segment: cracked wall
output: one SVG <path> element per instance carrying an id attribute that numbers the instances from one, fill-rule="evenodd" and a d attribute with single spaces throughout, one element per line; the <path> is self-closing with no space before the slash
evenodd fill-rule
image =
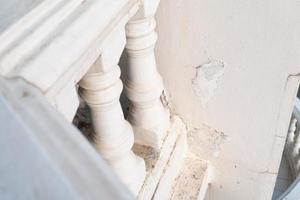
<path id="1" fill-rule="evenodd" d="M 215 200 L 224 199 L 263 200 L 271 198 L 272 193 L 284 143 L 293 97 L 299 80 L 295 76 L 292 81 L 287 83 L 287 77 L 291 74 L 296 74 L 300 72 L 300 29 L 299 25 L 300 17 L 300 5 L 297 0 L 285 1 L 276 0 L 239 2 L 232 0 L 224 2 L 215 0 L 207 1 L 189 0 L 185 1 L 177 0 L 166 0 L 161 2 L 157 15 L 157 29 L 159 37 L 156 52 L 159 70 L 162 75 L 172 103 L 172 110 L 181 116 L 188 125 L 195 144 L 199 144 L 195 149 L 195 153 L 205 159 L 210 160 L 214 168 L 215 175 L 210 192 L 210 199 Z M 202 126 L 212 127 L 211 132 Z M 224 133 L 226 140 L 220 133 Z"/>

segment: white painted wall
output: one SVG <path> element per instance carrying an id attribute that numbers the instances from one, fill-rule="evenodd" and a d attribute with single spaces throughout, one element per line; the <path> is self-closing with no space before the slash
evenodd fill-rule
<path id="1" fill-rule="evenodd" d="M 218 200 L 225 199 L 261 200 L 271 199 L 277 173 L 280 161 L 293 102 L 300 76 L 293 76 L 300 72 L 300 0 L 264 0 L 241 1 L 233 0 L 224 1 L 216 0 L 163 0 L 160 5 L 157 16 L 159 39 L 156 51 L 158 60 L 158 66 L 170 94 L 174 110 L 180 114 L 188 124 L 190 129 L 201 128 L 193 130 L 193 137 L 199 138 L 193 151 L 205 159 L 210 160 L 215 170 L 215 174 L 211 188 L 209 192 L 210 199 Z M 194 89 L 192 84 L 197 72 L 196 67 L 210 61 L 224 67 L 224 72 L 220 73 L 216 82 L 205 82 L 202 76 Z M 202 83 L 212 87 L 216 86 L 207 101 L 206 105 L 202 106 L 203 94 L 195 93 L 201 89 Z M 202 131 L 204 124 L 217 130 L 210 133 Z"/>

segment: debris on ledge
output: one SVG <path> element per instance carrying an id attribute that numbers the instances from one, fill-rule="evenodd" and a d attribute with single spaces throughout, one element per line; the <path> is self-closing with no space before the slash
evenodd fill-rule
<path id="1" fill-rule="evenodd" d="M 181 170 L 179 175 L 173 185 L 172 192 L 170 199 L 175 200 L 183 200 L 187 199 L 192 200 L 204 199 L 208 186 L 210 179 L 208 163 L 205 161 L 200 159 L 196 156 L 190 153 L 189 154 L 185 159 L 184 164 Z"/>

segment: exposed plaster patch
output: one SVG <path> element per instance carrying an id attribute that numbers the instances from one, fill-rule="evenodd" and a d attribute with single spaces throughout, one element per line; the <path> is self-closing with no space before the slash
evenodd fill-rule
<path id="1" fill-rule="evenodd" d="M 214 60 L 208 60 L 207 62 L 197 67 L 196 68 L 196 74 L 194 78 L 192 80 L 192 87 L 195 94 L 195 95 L 199 97 L 203 106 L 205 106 L 210 99 L 211 99 L 215 92 L 218 86 L 218 80 L 224 73 L 224 64 L 222 61 Z"/>
<path id="2" fill-rule="evenodd" d="M 188 133 L 188 138 L 189 146 L 193 153 L 197 155 L 202 156 L 206 155 L 208 156 L 219 157 L 220 151 L 221 153 L 222 146 L 225 142 L 229 141 L 229 136 L 224 133 L 225 132 L 218 131 L 215 129 L 205 125 L 200 126 L 202 127 L 196 128 L 195 128 Z"/>
<path id="3" fill-rule="evenodd" d="M 220 153 L 221 149 L 221 145 L 226 141 L 228 140 L 228 136 L 223 133 L 224 132 L 219 132 L 215 131 L 215 134 L 213 136 L 213 147 L 212 145 L 213 155 L 216 157 L 218 157 Z"/>

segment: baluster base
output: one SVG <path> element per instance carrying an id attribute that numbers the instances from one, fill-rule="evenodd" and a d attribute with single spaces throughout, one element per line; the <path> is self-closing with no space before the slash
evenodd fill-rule
<path id="1" fill-rule="evenodd" d="M 131 111 L 129 117 L 128 115 L 128 120 L 131 122 L 133 129 L 135 137 L 135 143 L 146 146 L 150 146 L 156 149 L 160 149 L 165 138 L 167 134 L 167 131 L 170 126 L 170 117 L 169 110 L 164 108 L 160 101 L 157 105 L 152 107 L 148 109 L 144 109 L 139 110 L 139 108 L 131 107 Z M 133 119 L 139 119 L 137 121 Z"/>

